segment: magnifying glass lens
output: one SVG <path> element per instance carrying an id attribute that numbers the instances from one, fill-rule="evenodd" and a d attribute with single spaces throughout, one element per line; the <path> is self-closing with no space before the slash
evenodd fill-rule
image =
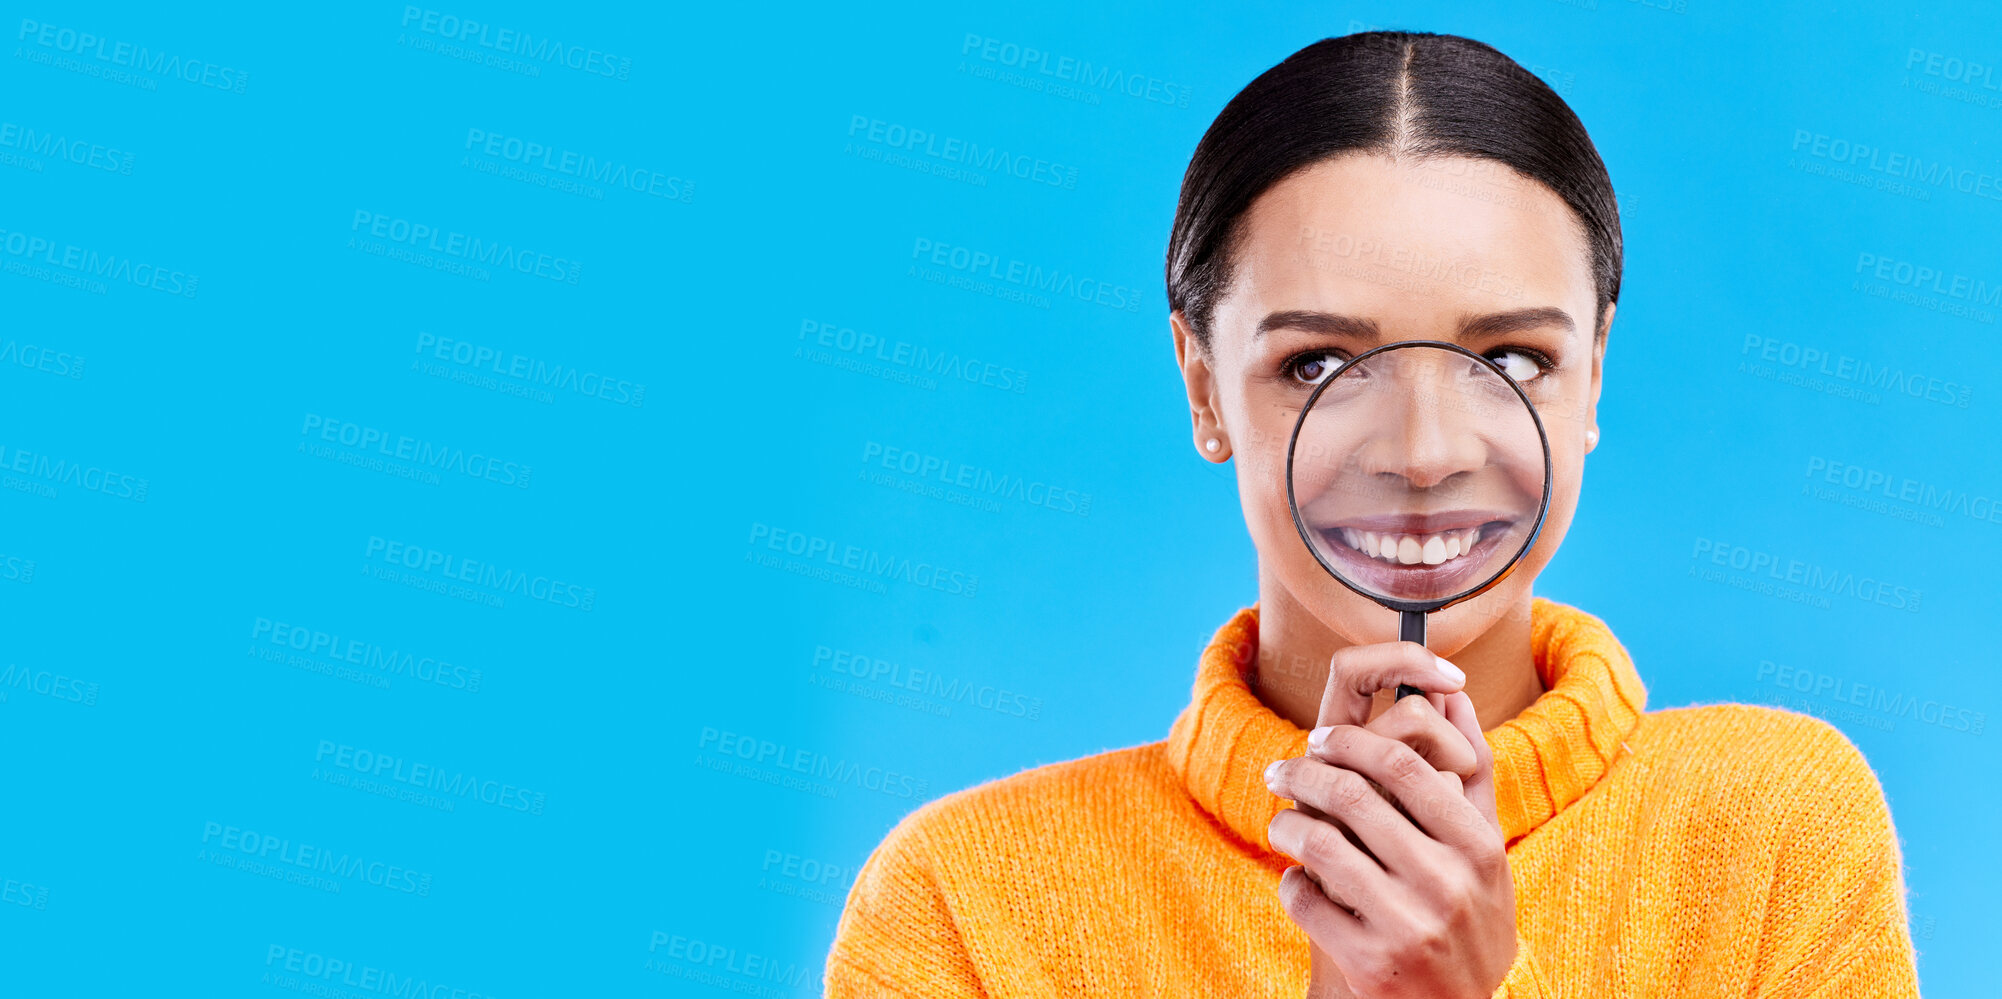
<path id="1" fill-rule="evenodd" d="M 1296 426 L 1289 472 L 1295 513 L 1304 538 L 1325 567 L 1354 590 L 1400 609 L 1434 609 L 1477 592 L 1499 578 L 1535 541 L 1546 492 L 1546 453 L 1542 432 L 1530 405 L 1507 377 L 1479 357 L 1441 347 L 1414 345 L 1368 354 L 1330 376 Z"/>

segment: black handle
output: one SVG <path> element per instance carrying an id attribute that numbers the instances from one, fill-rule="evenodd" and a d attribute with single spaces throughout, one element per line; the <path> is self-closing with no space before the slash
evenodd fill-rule
<path id="1" fill-rule="evenodd" d="M 1423 612 L 1411 611 L 1401 611 L 1400 616 L 1400 641 L 1408 641 L 1423 645 L 1426 639 L 1426 616 Z M 1424 690 L 1409 684 L 1399 684 L 1396 694 L 1396 699 L 1401 699 L 1407 696 L 1424 694 Z"/>

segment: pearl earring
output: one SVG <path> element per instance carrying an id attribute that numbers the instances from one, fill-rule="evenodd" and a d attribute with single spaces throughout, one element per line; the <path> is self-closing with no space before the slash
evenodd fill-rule
<path id="1" fill-rule="evenodd" d="M 1217 438 L 1210 438 L 1206 443 L 1206 450 L 1212 453 L 1217 452 L 1221 446 Z"/>

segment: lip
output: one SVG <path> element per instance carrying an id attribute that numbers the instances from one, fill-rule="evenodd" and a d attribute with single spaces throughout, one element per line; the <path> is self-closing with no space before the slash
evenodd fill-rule
<path id="1" fill-rule="evenodd" d="M 1446 511 L 1431 513 L 1400 513 L 1344 518 L 1331 524 L 1320 525 L 1319 529 L 1326 531 L 1344 528 L 1381 533 L 1412 534 L 1427 534 L 1466 530 L 1496 522 L 1511 523 L 1518 519 L 1516 515 L 1505 511 L 1475 509 Z"/>
<path id="2" fill-rule="evenodd" d="M 1415 601 L 1442 601 L 1477 586 L 1498 570 L 1521 543 L 1519 517 L 1487 511 L 1453 511 L 1428 515 L 1403 514 L 1343 519 L 1338 523 L 1309 528 L 1320 536 L 1316 546 L 1345 580 L 1369 592 L 1389 599 Z M 1404 534 L 1428 534 L 1468 529 L 1481 526 L 1480 538 L 1470 552 L 1436 565 L 1398 563 L 1368 556 L 1350 546 L 1342 536 L 1343 529 Z"/>

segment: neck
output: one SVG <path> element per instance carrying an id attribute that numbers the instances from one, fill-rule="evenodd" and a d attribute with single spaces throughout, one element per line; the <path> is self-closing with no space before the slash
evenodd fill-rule
<path id="1" fill-rule="evenodd" d="M 1257 664 L 1253 687 L 1263 704 L 1302 729 L 1316 725 L 1333 653 L 1353 643 L 1326 626 L 1261 566 Z M 1525 592 L 1520 607 L 1511 607 L 1465 647 L 1455 651 L 1449 658 L 1467 674 L 1466 690 L 1484 732 L 1513 718 L 1545 691 L 1534 662 L 1531 639 L 1529 595 Z M 1384 609 L 1385 641 L 1396 640 L 1397 615 Z M 1394 701 L 1394 692 L 1386 691 L 1378 695 L 1372 718 Z"/>

